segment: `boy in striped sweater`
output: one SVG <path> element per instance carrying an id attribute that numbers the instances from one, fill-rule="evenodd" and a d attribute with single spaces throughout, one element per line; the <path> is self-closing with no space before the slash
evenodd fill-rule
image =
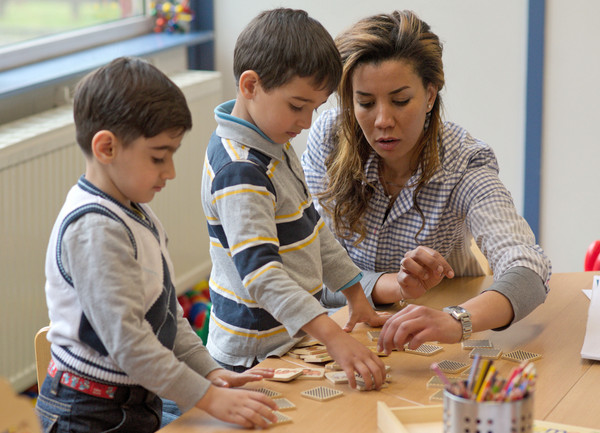
<path id="1" fill-rule="evenodd" d="M 210 250 L 213 267 L 209 284 L 213 306 L 207 348 L 220 364 L 233 371 L 244 371 L 270 356 L 283 356 L 306 333 L 320 340 L 348 375 L 351 386 L 355 387 L 354 372 L 361 373 L 368 387 L 379 388 L 385 379 L 384 365 L 375 354 L 347 334 L 357 322 L 366 322 L 373 326 L 381 326 L 386 319 L 377 314 L 368 302 L 360 284 L 362 274 L 332 235 L 315 209 L 298 158 L 288 141 L 310 126 L 313 112 L 325 102 L 338 85 L 341 74 L 340 56 L 329 33 L 304 11 L 280 8 L 261 13 L 239 34 L 234 53 L 234 73 L 238 86 L 237 98 L 216 108 L 215 115 L 218 126 L 208 145 L 203 175 L 202 199 L 211 241 Z M 349 302 L 350 316 L 343 331 L 326 313 L 318 300 L 324 284 L 330 289 L 343 292 Z"/>

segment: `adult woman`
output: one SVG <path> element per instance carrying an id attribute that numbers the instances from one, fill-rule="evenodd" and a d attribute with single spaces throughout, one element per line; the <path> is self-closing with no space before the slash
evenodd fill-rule
<path id="1" fill-rule="evenodd" d="M 363 287 L 375 303 L 384 303 L 419 297 L 446 277 L 481 274 L 481 270 L 469 248 L 471 235 L 487 258 L 494 273 L 494 282 L 489 289 L 448 312 L 410 305 L 391 317 L 382 330 L 380 344 L 387 352 L 408 342 L 413 349 L 425 341 L 456 342 L 470 336 L 469 321 L 473 331 L 506 327 L 525 316 L 545 300 L 550 264 L 525 220 L 517 214 L 509 193 L 499 179 L 497 163 L 493 151 L 458 125 L 441 120 L 441 90 L 444 85 L 441 42 L 428 26 L 409 10 L 364 18 L 335 39 L 344 65 L 342 81 L 338 90 L 340 108 L 324 112 L 311 128 L 307 149 L 302 160 L 308 183 L 317 207 L 355 262 L 364 272 Z M 338 300 L 324 291 L 324 305 L 335 306 Z"/>

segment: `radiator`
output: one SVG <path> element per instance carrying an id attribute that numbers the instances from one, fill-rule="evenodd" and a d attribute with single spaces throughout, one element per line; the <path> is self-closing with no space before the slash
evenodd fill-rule
<path id="1" fill-rule="evenodd" d="M 44 266 L 47 244 L 53 224 L 68 191 L 84 171 L 84 159 L 76 143 L 71 106 L 65 106 L 5 125 L 0 126 L 0 319 L 0 376 L 7 378 L 15 390 L 20 391 L 36 384 L 34 348 L 34 336 L 38 329 L 48 324 L 48 317 L 44 291 Z M 221 102 L 222 88 L 220 73 L 205 71 L 188 71 L 171 77 L 184 91 L 193 115 L 193 129 L 184 137 L 182 145 L 175 157 L 176 178 L 168 182 L 167 188 L 156 196 L 151 205 L 166 228 L 169 238 L 169 248 L 175 269 L 177 289 L 180 293 L 190 286 L 207 277 L 210 271 L 207 230 L 200 200 L 200 183 L 205 149 L 209 138 L 216 125 L 212 109 Z"/>

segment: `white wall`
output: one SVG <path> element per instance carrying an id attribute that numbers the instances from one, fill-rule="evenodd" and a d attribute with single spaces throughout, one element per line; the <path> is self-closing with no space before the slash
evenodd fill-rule
<path id="1" fill-rule="evenodd" d="M 501 168 L 500 176 L 512 194 L 518 209 L 522 210 L 523 194 L 524 114 L 525 106 L 527 15 L 527 2 L 522 0 L 487 1 L 475 0 L 406 0 L 401 2 L 390 0 L 377 0 L 368 2 L 353 0 L 256 0 L 252 2 L 245 0 L 216 0 L 215 5 L 215 37 L 216 67 L 224 76 L 224 97 L 235 98 L 235 86 L 232 71 L 233 50 L 238 34 L 249 21 L 262 10 L 281 6 L 304 9 L 326 27 L 333 36 L 363 17 L 377 13 L 387 13 L 399 8 L 413 10 L 430 25 L 444 43 L 444 59 L 447 88 L 442 94 L 445 102 L 447 119 L 459 123 L 474 135 L 490 144 L 496 152 Z M 293 145 L 300 154 L 305 148 L 306 136 L 306 132 L 294 140 Z"/>
<path id="2" fill-rule="evenodd" d="M 523 203 L 523 172 L 527 29 L 527 1 L 519 0 L 490 1 L 474 0 L 406 0 L 401 2 L 390 0 L 376 0 L 369 2 L 350 0 L 291 0 L 285 1 L 263 0 L 216 0 L 215 5 L 216 67 L 224 76 L 224 97 L 235 98 L 235 88 L 232 71 L 232 59 L 235 42 L 240 31 L 259 11 L 281 6 L 303 9 L 323 24 L 334 36 L 362 17 L 377 13 L 387 13 L 399 8 L 413 10 L 432 27 L 444 44 L 444 60 L 447 89 L 442 93 L 446 109 L 446 119 L 458 123 L 493 147 L 499 160 L 501 178 L 513 195 L 517 207 L 522 213 Z M 293 145 L 299 153 L 305 149 L 306 133 L 295 139 Z"/>
<path id="3" fill-rule="evenodd" d="M 547 0 L 544 98 L 542 162 L 541 224 L 540 231 L 546 251 L 553 261 L 554 271 L 582 271 L 585 252 L 589 244 L 600 237 L 600 202 L 596 185 L 600 155 L 600 139 L 598 135 L 600 90 L 598 83 L 600 76 L 600 51 L 597 45 L 600 34 L 598 19 L 600 15 L 600 2 L 585 0 L 571 0 L 567 2 L 556 0 Z"/>
<path id="4" fill-rule="evenodd" d="M 500 177 L 511 192 L 518 210 L 522 212 L 523 207 L 525 110 L 528 2 L 524 0 L 406 0 L 401 2 L 390 0 L 374 0 L 367 3 L 354 0 L 254 0 L 215 0 L 216 64 L 224 77 L 224 96 L 231 99 L 235 96 L 232 68 L 232 54 L 237 35 L 250 19 L 263 10 L 281 6 L 305 9 L 335 35 L 361 17 L 400 8 L 412 9 L 431 26 L 444 42 L 444 60 L 446 76 L 446 89 L 443 95 L 446 107 L 446 118 L 462 125 L 475 136 L 489 143 L 496 152 L 500 166 Z M 539 242 L 553 262 L 553 272 L 583 271 L 583 259 L 589 243 L 600 238 L 600 201 L 596 196 L 595 182 L 600 152 L 598 125 L 600 90 L 597 81 L 600 76 L 600 52 L 597 47 L 600 31 L 597 20 L 600 15 L 600 2 L 587 0 L 546 0 L 546 32 L 542 151 L 542 167 Z M 302 152 L 305 147 L 306 134 L 302 134 L 293 141 L 297 151 Z"/>

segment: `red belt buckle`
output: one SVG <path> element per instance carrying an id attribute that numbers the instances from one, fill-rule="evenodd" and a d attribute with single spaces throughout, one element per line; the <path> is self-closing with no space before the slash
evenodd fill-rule
<path id="1" fill-rule="evenodd" d="M 114 399 L 118 387 L 114 385 L 109 385 L 96 382 L 66 371 L 61 374 L 60 383 L 63 385 L 84 393 L 97 397 L 107 399 Z M 51 361 L 48 368 L 48 372 L 51 377 L 55 377 L 58 370 L 53 361 Z"/>

